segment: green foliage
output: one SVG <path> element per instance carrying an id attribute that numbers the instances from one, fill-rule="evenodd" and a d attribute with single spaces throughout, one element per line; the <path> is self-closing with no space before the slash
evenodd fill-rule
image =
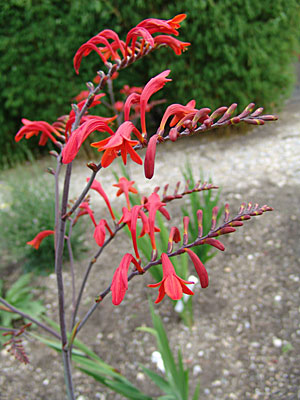
<path id="1" fill-rule="evenodd" d="M 115 82 L 116 90 L 126 83 L 137 86 L 146 84 L 145 76 L 152 76 L 169 67 L 172 71 L 172 81 L 161 95 L 183 104 L 195 97 L 198 106 L 219 107 L 237 101 L 241 109 L 252 101 L 268 107 L 277 105 L 290 93 L 294 77 L 292 62 L 295 55 L 299 53 L 298 28 L 300 24 L 300 6 L 298 0 L 267 0 L 263 2 L 250 0 L 225 0 L 221 2 L 210 0 L 184 0 L 179 3 L 156 0 L 149 2 L 130 0 L 97 1 L 69 0 L 62 2 L 51 0 L 16 0 L 8 2 L 1 1 L 0 16 L 0 47 L 2 54 L 0 69 L 0 96 L 2 107 L 0 111 L 1 134 L 0 139 L 1 152 L 0 163 L 2 167 L 11 165 L 36 151 L 36 140 L 16 145 L 13 138 L 20 125 L 21 118 L 46 120 L 51 123 L 59 116 L 69 112 L 71 99 L 86 87 L 81 82 L 92 80 L 98 69 L 104 68 L 98 56 L 92 52 L 82 64 L 79 78 L 75 75 L 71 60 L 79 46 L 102 29 L 110 27 L 124 38 L 129 29 L 143 19 L 151 17 L 168 19 L 179 13 L 187 13 L 187 19 L 182 24 L 180 39 L 191 43 L 188 53 L 178 57 L 169 49 L 161 49 L 133 65 L 130 72 L 123 71 Z"/>
<path id="2" fill-rule="evenodd" d="M 72 354 L 72 359 L 78 369 L 90 376 L 103 385 L 131 400 L 151 400 L 153 399 L 142 392 L 113 367 L 106 363 L 95 353 L 87 346 L 76 338 L 73 343 Z M 34 337 L 51 348 L 61 353 L 61 343 L 56 340 L 51 340 L 35 334 L 33 334 Z M 44 318 L 50 326 L 59 332 L 59 326 L 54 322 L 48 318 Z M 71 335 L 69 335 L 70 340 Z"/>
<path id="3" fill-rule="evenodd" d="M 142 327 L 138 330 L 149 332 L 155 336 L 157 343 L 158 350 L 162 358 L 165 370 L 165 375 L 164 377 L 141 365 L 142 369 L 145 373 L 166 395 L 161 396 L 157 399 L 166 400 L 189 400 L 189 370 L 184 368 L 181 351 L 178 349 L 177 363 L 170 347 L 168 338 L 161 319 L 158 314 L 156 314 L 151 303 L 149 302 L 153 328 Z M 195 391 L 192 399 L 197 400 L 199 397 L 199 384 Z"/>
<path id="4" fill-rule="evenodd" d="M 25 274 L 20 276 L 16 282 L 3 294 L 3 282 L 4 281 L 0 280 L 0 296 L 4 298 L 11 305 L 34 318 L 37 318 L 41 316 L 41 314 L 45 312 L 45 307 L 43 306 L 41 301 L 34 300 L 32 292 L 33 288 L 30 284 L 32 283 L 32 274 Z M 6 327 L 12 327 L 13 321 L 20 319 L 20 315 L 11 312 L 5 311 L 0 309 L 0 324 Z"/>
<path id="5" fill-rule="evenodd" d="M 42 177 L 38 168 L 33 167 L 22 169 L 20 168 L 5 174 L 6 182 L 2 181 L 0 185 L 1 192 L 0 223 L 1 238 L 0 245 L 3 259 L 2 266 L 12 263 L 21 263 L 22 267 L 25 271 L 33 271 L 37 273 L 44 274 L 53 271 L 54 265 L 54 236 L 52 235 L 45 238 L 37 250 L 25 243 L 31 240 L 42 230 L 53 230 L 55 217 L 54 194 L 54 180 L 51 175 L 44 173 Z M 74 229 L 71 240 L 73 245 L 74 256 L 78 257 L 80 253 L 84 249 L 81 236 L 83 229 L 82 225 L 83 221 L 79 220 Z M 67 256 L 67 250 L 65 245 L 65 256 Z"/>

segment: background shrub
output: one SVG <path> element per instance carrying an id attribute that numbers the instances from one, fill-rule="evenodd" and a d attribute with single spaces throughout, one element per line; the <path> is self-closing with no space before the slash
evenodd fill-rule
<path id="1" fill-rule="evenodd" d="M 126 70 L 122 71 L 117 83 L 121 87 L 125 80 L 134 85 L 144 85 L 146 76 L 152 76 L 167 68 L 172 68 L 172 85 L 168 85 L 168 97 L 184 103 L 195 97 L 198 106 L 216 107 L 236 101 L 243 107 L 249 99 L 270 108 L 280 103 L 291 91 L 293 80 L 293 58 L 299 50 L 298 29 L 300 22 L 300 6 L 298 0 L 221 0 L 184 0 L 177 2 L 130 0 L 125 2 L 121 0 L 99 1 L 68 0 L 61 2 L 54 0 L 13 0 L 7 3 L 2 0 L 0 10 L 0 47 L 2 54 L 0 69 L 0 96 L 2 107 L 0 114 L 1 131 L 0 140 L 1 149 L 0 160 L 2 167 L 12 165 L 15 161 L 26 158 L 35 146 L 35 141 L 15 145 L 13 139 L 22 118 L 45 120 L 51 123 L 60 115 L 68 112 L 71 98 L 85 88 L 83 82 L 89 80 L 102 65 L 97 54 L 90 54 L 87 62 L 83 62 L 80 77 L 76 76 L 71 61 L 79 45 L 104 28 L 109 26 L 116 30 L 121 36 L 142 19 L 150 17 L 169 18 L 179 13 L 186 12 L 189 18 L 183 23 L 182 40 L 192 42 L 188 57 L 175 57 L 169 49 L 161 49 L 143 62 L 134 64 L 128 76 Z"/>

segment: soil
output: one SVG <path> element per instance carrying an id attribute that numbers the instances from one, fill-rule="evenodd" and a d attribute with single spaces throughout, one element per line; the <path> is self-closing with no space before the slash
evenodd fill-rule
<path id="1" fill-rule="evenodd" d="M 184 362 L 190 369 L 191 393 L 199 381 L 201 386 L 200 399 L 213 400 L 293 400 L 300 399 L 300 361 L 299 274 L 300 248 L 299 244 L 300 150 L 300 101 L 289 102 L 279 116 L 279 121 L 241 133 L 238 129 L 230 133 L 216 132 L 163 145 L 158 147 L 155 177 L 145 183 L 142 169 L 131 164 L 130 171 L 142 195 L 149 195 L 155 186 L 169 183 L 173 189 L 177 181 L 181 180 L 185 162 L 189 160 L 196 178 L 202 173 L 222 188 L 221 204 L 229 202 L 233 215 L 243 201 L 271 205 L 274 211 L 248 221 L 237 232 L 221 239 L 227 250 L 206 263 L 210 279 L 210 286 L 204 290 L 196 286 L 193 300 L 195 324 L 190 331 L 181 321 L 167 298 L 157 308 L 165 324 L 172 349 L 182 348 Z M 151 354 L 156 348 L 155 339 L 149 334 L 135 330 L 142 325 L 152 326 L 148 310 L 148 295 L 154 301 L 158 292 L 145 286 L 154 281 L 149 273 L 132 281 L 123 303 L 117 307 L 113 306 L 109 296 L 103 301 L 79 335 L 79 339 L 90 346 L 101 357 L 154 398 L 160 393 L 138 367 L 140 363 L 155 370 L 156 366 L 151 361 Z M 31 364 L 21 365 L 4 350 L 1 351 L 0 400 L 55 400 L 66 399 L 60 355 L 29 337 L 24 342 Z M 95 296 L 109 285 L 113 272 L 128 249 L 128 237 L 122 232 L 95 265 L 84 298 L 80 316 L 93 304 Z M 73 370 L 77 400 L 106 399 L 122 399 L 78 370 Z M 47 277 L 38 277 L 38 284 L 44 289 L 40 294 L 50 317 L 56 318 L 57 303 L 54 273 Z M 73 195 L 77 196 L 89 172 L 80 161 L 75 165 L 73 179 Z M 106 191 L 114 196 L 116 192 L 110 183 L 115 181 L 110 171 L 100 180 Z M 180 224 L 180 202 L 173 201 L 169 208 L 176 224 Z M 82 276 L 87 264 L 81 260 L 75 266 L 78 279 Z M 64 275 L 66 291 L 70 292 L 70 276 L 67 265 Z M 91 238 L 88 261 L 96 251 Z M 113 206 L 121 211 L 122 199 L 114 200 Z M 70 310 L 70 295 L 65 301 Z M 95 209 L 96 197 L 91 199 Z"/>

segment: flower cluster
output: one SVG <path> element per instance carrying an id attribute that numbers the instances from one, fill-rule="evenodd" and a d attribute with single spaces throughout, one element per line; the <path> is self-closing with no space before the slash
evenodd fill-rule
<path id="1" fill-rule="evenodd" d="M 186 42 L 182 42 L 170 35 L 178 36 L 178 31 L 180 24 L 185 18 L 186 14 L 180 14 L 169 20 L 164 20 L 151 18 L 140 22 L 137 26 L 131 29 L 127 34 L 125 42 L 120 39 L 116 32 L 109 29 L 103 30 L 90 39 L 79 48 L 74 57 L 74 68 L 77 74 L 83 57 L 89 55 L 91 51 L 95 51 L 100 57 L 105 64 L 109 60 L 114 62 L 118 62 L 119 65 L 126 64 L 147 54 L 161 45 L 168 46 L 174 51 L 176 55 L 180 55 L 191 44 Z M 168 35 L 153 35 L 162 33 Z"/>

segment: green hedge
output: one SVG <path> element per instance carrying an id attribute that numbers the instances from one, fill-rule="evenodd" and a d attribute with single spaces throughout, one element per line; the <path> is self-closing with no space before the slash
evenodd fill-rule
<path id="1" fill-rule="evenodd" d="M 116 0 L 112 1 L 94 0 L 85 1 L 75 0 L 56 1 L 52 0 L 12 0 L 8 2 L 1 0 L 0 17 L 0 47 L 2 55 L 0 66 L 0 96 L 2 107 L 0 113 L 1 132 L 0 139 L 0 166 L 10 165 L 28 155 L 28 151 L 36 146 L 36 142 L 15 144 L 13 138 L 22 117 L 53 122 L 58 116 L 68 112 L 71 98 L 85 88 L 84 82 L 92 79 L 101 64 L 98 55 L 92 54 L 83 61 L 79 78 L 72 68 L 72 59 L 78 47 L 103 28 L 115 29 L 123 38 L 129 29 L 141 20 L 150 16 L 167 19 L 179 13 L 186 12 L 189 17 L 183 22 L 180 39 L 193 43 L 188 52 L 178 57 L 169 49 L 162 49 L 120 74 L 119 86 L 128 81 L 135 85 L 143 85 L 149 77 L 167 68 L 171 68 L 173 81 L 163 95 L 183 103 L 194 97 L 199 105 L 215 107 L 237 101 L 242 107 L 250 100 L 269 107 L 279 104 L 290 92 L 293 83 L 292 64 L 293 57 L 298 51 L 297 28 L 300 24 L 299 4 L 297 0 L 221 0 L 184 0 L 179 3 L 156 0 L 149 2 L 142 0 Z"/>

